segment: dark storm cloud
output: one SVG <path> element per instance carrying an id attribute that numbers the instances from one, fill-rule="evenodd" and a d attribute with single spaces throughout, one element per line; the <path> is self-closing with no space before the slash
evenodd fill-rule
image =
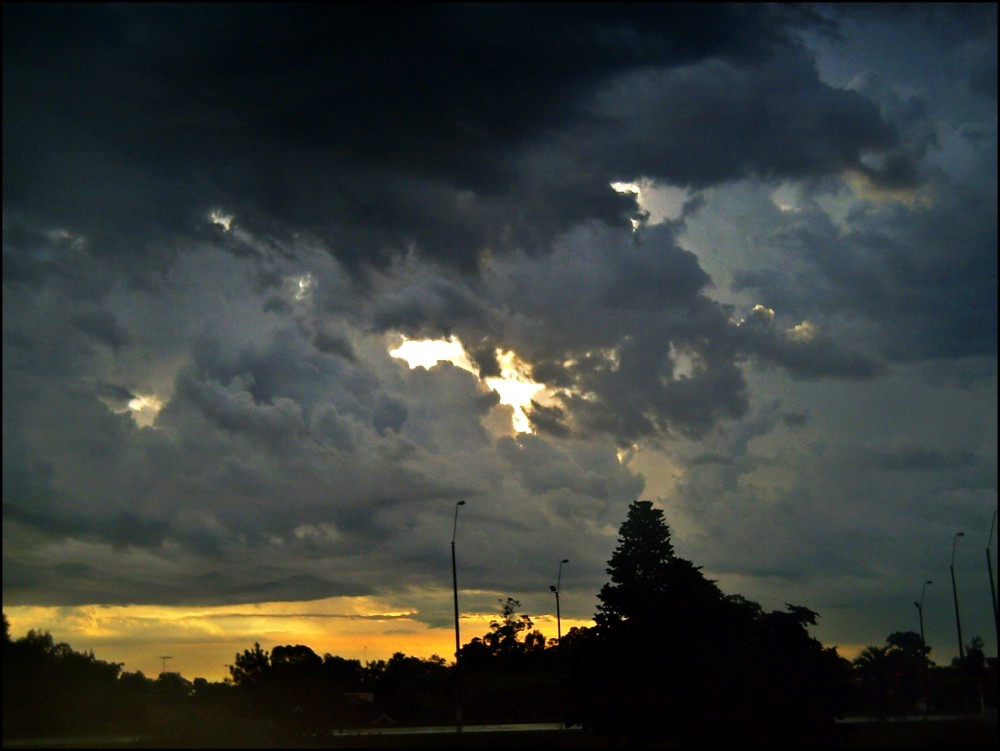
<path id="1" fill-rule="evenodd" d="M 607 434 L 623 445 L 642 437 L 662 436 L 672 430 L 696 435 L 744 414 L 749 400 L 739 363 L 746 357 L 780 366 L 798 378 L 871 378 L 880 371 L 877 363 L 810 326 L 802 335 L 780 330 L 770 319 L 737 326 L 731 309 L 707 298 L 711 282 L 695 255 L 682 249 L 676 240 L 683 223 L 665 223 L 630 233 L 589 227 L 560 238 L 549 255 L 534 257 L 515 255 L 494 259 L 485 266 L 474 293 L 460 299 L 476 300 L 476 315 L 456 315 L 454 283 L 426 277 L 414 267 L 400 267 L 373 285 L 377 293 L 370 319 L 401 326 L 400 300 L 414 301 L 411 319 L 431 334 L 457 333 L 463 342 L 474 343 L 474 351 L 512 350 L 532 365 L 532 377 L 555 391 L 557 403 L 534 402 L 528 414 L 537 429 L 555 436 Z M 495 356 L 480 356 L 495 367 Z"/>
<path id="2" fill-rule="evenodd" d="M 104 590 L 104 605 L 161 605 L 165 603 L 212 606 L 267 601 L 272 602 L 314 600 L 323 597 L 323 592 L 350 596 L 364 594 L 363 590 L 333 579 L 307 575 L 287 576 L 263 573 L 257 580 L 235 572 L 231 574 L 216 571 L 193 577 L 165 577 L 159 582 L 147 572 L 112 569 L 78 564 L 44 565 L 37 566 L 17 564 L 9 576 L 5 572 L 5 594 L 9 593 L 8 602 L 16 601 L 22 590 L 30 592 L 37 599 L 36 591 L 48 592 L 43 599 L 50 606 L 73 606 L 85 600 L 94 589 Z"/>
<path id="3" fill-rule="evenodd" d="M 453 321 L 467 321 L 481 326 L 486 321 L 488 314 L 476 293 L 460 280 L 437 274 L 432 270 L 422 272 L 413 270 L 405 275 L 405 285 L 381 290 L 372 320 L 373 326 L 378 330 L 396 330 L 415 338 L 427 337 L 433 338 L 450 336 Z"/>
<path id="4" fill-rule="evenodd" d="M 532 365 L 533 377 L 557 390 L 559 405 L 537 403 L 530 415 L 538 427 L 552 434 L 610 435 L 624 445 L 641 436 L 655 436 L 670 430 L 698 433 L 710 429 L 719 420 L 739 417 L 746 408 L 745 382 L 735 362 L 738 354 L 727 309 L 704 296 L 710 281 L 694 255 L 678 248 L 671 225 L 660 225 L 635 234 L 592 227 L 562 237 L 548 256 L 496 258 L 484 269 L 478 290 L 494 312 L 487 330 L 466 321 L 455 328 L 461 339 L 515 352 Z"/>
<path id="5" fill-rule="evenodd" d="M 885 471 L 902 472 L 938 472 L 944 470 L 961 470 L 975 465 L 979 462 L 974 453 L 968 451 L 952 452 L 946 452 L 915 447 L 904 447 L 906 448 L 888 449 L 874 452 L 872 460 L 878 468 Z"/>
<path id="6" fill-rule="evenodd" d="M 129 340 L 128 332 L 123 328 L 112 314 L 106 311 L 91 311 L 76 315 L 72 320 L 72 324 L 83 332 L 97 341 L 106 345 L 116 350 L 128 344 Z"/>
<path id="7" fill-rule="evenodd" d="M 735 273 L 734 290 L 754 290 L 777 309 L 800 311 L 803 316 L 825 318 L 844 314 L 877 323 L 874 342 L 884 356 L 900 361 L 930 358 L 953 358 L 994 355 L 997 347 L 996 282 L 997 248 L 995 195 L 953 184 L 936 195 L 932 205 L 859 206 L 845 230 L 821 212 L 807 210 L 784 224 L 763 241 L 772 243 L 786 263 Z"/>
<path id="8" fill-rule="evenodd" d="M 785 47 L 763 64 L 753 67 L 715 59 L 694 66 L 639 72 L 619 78 L 598 100 L 596 114 L 616 126 L 599 133 L 587 148 L 599 153 L 613 153 L 609 168 L 618 170 L 622 178 L 650 177 L 672 184 L 701 187 L 756 175 L 767 178 L 803 178 L 863 168 L 862 152 L 881 152 L 896 147 L 897 131 L 884 121 L 874 103 L 856 92 L 836 89 L 821 82 L 812 59 L 800 50 Z M 876 182 L 888 178 L 878 170 L 869 170 Z"/>
<path id="9" fill-rule="evenodd" d="M 772 311 L 757 306 L 739 326 L 736 333 L 744 351 L 754 355 L 764 362 L 779 365 L 795 379 L 831 378 L 868 379 L 878 374 L 881 365 L 865 354 L 846 351 L 831 336 L 813 332 L 812 327 L 780 331 L 774 321 Z"/>
<path id="10" fill-rule="evenodd" d="M 736 5 L 732 6 L 573 6 L 444 6 L 376 12 L 367 9 L 179 8 L 97 6 L 77 11 L 60 9 L 60 25 L 49 35 L 53 9 L 18 8 L 5 25 L 5 148 L 5 208 L 29 221 L 85 233 L 87 253 L 150 257 L 157 266 L 175 256 L 178 237 L 219 244 L 238 254 L 294 257 L 297 234 L 304 232 L 352 268 L 366 261 L 388 270 L 405 249 L 467 269 L 507 250 L 538 258 L 586 221 L 627 228 L 635 198 L 609 189 L 611 180 L 644 176 L 700 187 L 753 175 L 803 177 L 862 167 L 861 152 L 896 148 L 896 133 L 862 95 L 824 85 L 793 31 L 829 29 L 812 9 Z M 483 374 L 497 373 L 494 345 L 518 350 L 551 384 L 598 396 L 584 399 L 565 391 L 563 405 L 583 432 L 610 433 L 624 442 L 676 428 L 697 433 L 745 412 L 748 400 L 736 361 L 744 345 L 733 339 L 727 311 L 701 294 L 711 281 L 691 253 L 623 248 L 610 234 L 584 256 L 557 247 L 554 261 L 490 291 L 429 269 L 393 288 L 382 286 L 368 318 L 376 328 L 434 337 L 460 330 Z M 851 375 L 865 363 L 844 363 L 832 344 L 757 349 L 797 373 Z M 301 395 L 278 360 L 272 369 L 259 367 L 246 391 L 265 403 L 280 395 L 301 404 Z M 320 324 L 302 320 L 319 352 L 353 354 L 345 340 Z M 207 221 L 210 208 L 234 217 L 236 231 L 221 233 Z M 95 321 L 87 331 L 116 346 L 123 334 Z M 295 310 L 293 301 L 275 293 L 264 308 L 277 315 Z M 37 242 L 12 249 L 15 270 L 38 252 Z M 678 356 L 692 361 L 693 370 L 675 378 Z M 548 419 L 548 428 L 561 432 L 568 424 Z"/>
<path id="11" fill-rule="evenodd" d="M 135 394 L 127 388 L 119 384 L 104 383 L 99 385 L 96 389 L 96 394 L 97 398 L 104 400 L 114 411 L 121 411 L 127 408 L 130 401 L 135 398 Z"/>
<path id="12" fill-rule="evenodd" d="M 609 181 L 634 167 L 628 161 L 562 175 L 564 194 L 557 202 L 544 191 L 553 181 L 534 172 L 521 158 L 540 149 L 579 157 L 579 147 L 559 144 L 559 133 L 588 119 L 600 132 L 618 123 L 598 122 L 588 103 L 594 90 L 631 69 L 693 64 L 711 57 L 745 69 L 736 80 L 713 84 L 712 72 L 677 93 L 694 96 L 686 124 L 707 126 L 715 120 L 717 98 L 753 78 L 751 70 L 791 42 L 794 29 L 825 26 L 816 13 L 799 7 L 743 5 L 541 5 L 524 6 L 322 7 L 311 5 L 275 6 L 14 6 L 4 14 L 4 207 L 32 219 L 87 235 L 94 253 L 134 256 L 140 243 L 145 255 L 169 259 L 177 235 L 205 237 L 207 211 L 221 208 L 254 233 L 287 238 L 304 229 L 326 240 L 331 251 L 350 264 L 383 262 L 415 241 L 423 254 L 471 268 L 483 251 L 514 247 L 542 249 L 557 233 L 587 218 L 623 225 L 632 203 L 606 188 Z M 830 109 L 831 126 L 807 136 L 835 155 L 828 168 L 875 144 L 889 138 L 862 105 L 847 102 L 846 115 Z M 657 174 L 702 183 L 771 167 L 757 158 L 723 173 L 695 174 L 666 160 Z M 838 96 L 809 79 L 786 93 L 793 100 L 812 84 L 824 97 Z M 752 128 L 773 127 L 776 117 L 749 122 Z M 649 119 L 648 128 L 671 127 L 661 116 Z M 644 150 L 642 141 L 625 145 L 634 156 Z M 832 133 L 839 123 L 849 127 L 846 133 Z"/>
<path id="13" fill-rule="evenodd" d="M 861 44 L 871 43 L 876 39 L 883 42 L 884 52 L 895 57 L 898 65 L 914 67 L 921 73 L 926 73 L 931 64 L 944 75 L 949 85 L 995 101 L 997 97 L 997 5 L 992 3 L 844 3 L 827 5 L 824 9 L 831 21 L 841 27 L 846 35 L 862 31 Z M 898 54 L 914 48 L 916 41 L 924 52 L 915 60 L 908 54 Z M 877 31 L 885 24 L 895 32 L 887 36 Z"/>

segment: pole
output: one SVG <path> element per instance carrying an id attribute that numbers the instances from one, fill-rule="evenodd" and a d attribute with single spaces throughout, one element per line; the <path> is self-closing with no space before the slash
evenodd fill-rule
<path id="1" fill-rule="evenodd" d="M 561 624 L 560 601 L 559 597 L 561 584 L 561 572 L 563 564 L 568 563 L 569 559 L 563 559 L 560 561 L 556 586 L 550 586 L 550 590 L 555 594 L 557 613 L 557 642 L 561 642 Z"/>
<path id="2" fill-rule="evenodd" d="M 987 560 L 993 609 L 994 613 L 995 637 L 1000 644 L 1000 635 L 998 627 L 998 613 L 997 600 L 993 572 L 993 567 L 991 559 L 991 552 L 990 548 L 992 541 L 994 528 L 997 517 L 997 510 L 994 510 L 987 546 L 985 551 Z"/>
<path id="3" fill-rule="evenodd" d="M 927 584 L 933 584 L 933 580 L 925 580 L 922 587 L 920 601 L 914 603 L 918 610 L 921 645 L 921 654 L 920 675 L 921 687 L 923 698 L 923 710 L 925 714 L 929 712 L 929 705 L 927 687 L 928 657 L 925 637 L 923 613 L 923 603 Z"/>
<path id="4" fill-rule="evenodd" d="M 560 608 L 559 593 L 558 588 L 555 593 L 557 610 L 557 638 L 561 643 L 561 619 Z"/>
<path id="5" fill-rule="evenodd" d="M 956 583 L 955 579 L 954 566 L 955 553 L 958 537 L 964 536 L 964 532 L 956 532 L 953 537 L 953 553 L 950 568 L 951 579 L 953 590 L 953 594 L 959 649 L 959 657 L 961 661 L 964 661 L 965 654 L 960 621 L 959 608 Z"/>
<path id="6" fill-rule="evenodd" d="M 918 610 L 920 631 L 921 645 L 922 649 L 926 650 L 925 634 L 924 629 L 923 611 L 922 608 L 927 584 L 933 584 L 933 580 L 926 580 L 922 587 L 920 601 L 914 603 Z"/>
<path id="7" fill-rule="evenodd" d="M 458 508 L 466 503 L 462 500 L 456 503 L 454 517 L 453 536 L 451 542 L 451 551 L 453 582 L 455 637 L 455 692 L 456 714 L 456 728 L 460 733 L 462 724 L 462 713 L 459 666 L 460 648 L 459 614 L 458 601 L 457 574 L 455 546 L 455 539 L 457 528 Z"/>

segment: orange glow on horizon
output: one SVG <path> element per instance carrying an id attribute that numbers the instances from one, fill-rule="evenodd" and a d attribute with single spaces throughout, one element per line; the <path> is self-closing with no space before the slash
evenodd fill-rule
<path id="1" fill-rule="evenodd" d="M 213 682 L 225 680 L 236 655 L 258 643 L 269 652 L 276 646 L 303 644 L 321 656 L 328 654 L 365 662 L 390 659 L 394 652 L 425 659 L 438 655 L 450 663 L 454 660 L 455 633 L 453 626 L 431 627 L 413 618 L 414 612 L 393 612 L 368 598 L 334 598 L 311 602 L 291 602 L 202 607 L 176 606 L 96 606 L 58 607 L 12 606 L 4 608 L 13 641 L 22 638 L 30 630 L 50 633 L 56 643 L 65 643 L 78 652 L 93 652 L 96 659 L 121 664 L 123 671 L 144 673 L 148 677 L 157 677 L 163 668 L 163 656 L 171 656 L 165 670 L 178 673 L 190 680 L 201 677 Z M 489 631 L 489 623 L 497 614 L 464 614 L 460 620 L 460 634 L 463 645 Z M 555 614 L 534 616 L 535 625 L 548 639 L 556 636 Z M 592 626 L 594 622 L 562 618 L 563 634 L 574 626 Z"/>

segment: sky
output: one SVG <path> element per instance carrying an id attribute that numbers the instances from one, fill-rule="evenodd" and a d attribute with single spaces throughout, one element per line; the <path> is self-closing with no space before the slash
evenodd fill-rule
<path id="1" fill-rule="evenodd" d="M 54 5 L 35 3 L 3 6 L 3 608 L 15 639 L 34 628 L 129 670 L 219 679 L 243 648 L 295 644 L 358 660 L 454 654 L 452 541 L 455 549 L 462 643 L 482 634 L 510 596 L 549 638 L 558 632 L 551 585 L 560 584 L 561 629 L 590 624 L 629 503 L 646 498 L 664 511 L 675 549 L 727 592 L 773 609 L 802 604 L 819 614 L 812 635 L 849 658 L 897 631 L 918 631 L 920 611 L 933 660 L 946 665 L 958 652 L 956 597 L 964 642 L 978 636 L 997 655 L 989 572 L 997 579 L 997 25 L 995 4 L 758 4 Z"/>

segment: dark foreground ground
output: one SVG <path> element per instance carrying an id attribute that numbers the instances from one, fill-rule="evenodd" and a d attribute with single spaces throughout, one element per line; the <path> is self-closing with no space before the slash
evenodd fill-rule
<path id="1" fill-rule="evenodd" d="M 126 738 L 122 737 L 4 740 L 3 748 L 40 749 L 63 748 L 389 748 L 430 748 L 601 749 L 617 748 L 614 743 L 579 729 L 525 729 L 509 730 L 468 728 L 461 732 L 433 732 L 396 729 L 379 733 L 335 735 L 311 739 L 255 738 L 230 739 L 178 734 L 160 739 Z M 845 741 L 834 748 L 849 749 L 997 749 L 997 721 L 970 719 L 950 721 L 872 722 L 847 726 Z M 663 743 L 652 748 L 674 748 Z"/>

